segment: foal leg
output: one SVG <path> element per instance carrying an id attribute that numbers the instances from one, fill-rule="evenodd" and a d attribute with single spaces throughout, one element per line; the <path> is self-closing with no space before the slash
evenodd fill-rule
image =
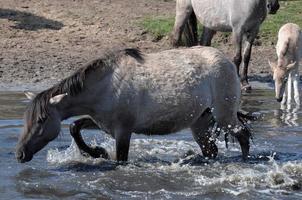
<path id="1" fill-rule="evenodd" d="M 200 41 L 200 45 L 205 46 L 211 46 L 211 41 L 216 32 L 217 31 L 215 31 L 204 26 L 203 29 L 202 35 Z"/>
<path id="2" fill-rule="evenodd" d="M 199 118 L 191 127 L 192 132 L 194 140 L 196 141 L 201 149 L 204 156 L 210 158 L 214 158 L 216 157 L 218 153 L 218 149 L 215 143 L 215 139 L 211 135 L 211 131 L 210 129 L 213 118 L 213 117 L 210 111 L 205 111 Z"/>
<path id="3" fill-rule="evenodd" d="M 293 79 L 294 96 L 295 104 L 296 102 L 296 107 L 299 107 L 300 106 L 300 102 L 299 89 L 299 78 L 300 80 L 299 74 L 300 73 L 296 72 L 292 75 L 294 76 Z"/>
<path id="4" fill-rule="evenodd" d="M 180 45 L 181 36 L 185 26 L 185 24 L 187 21 L 193 10 L 192 8 L 191 1 L 192 0 L 177 0 L 176 3 L 176 14 L 175 21 L 172 33 L 171 40 L 172 45 L 176 47 Z"/>
<path id="5" fill-rule="evenodd" d="M 287 87 L 287 94 L 288 92 L 287 97 L 287 108 L 288 110 L 291 109 L 292 93 L 292 72 L 290 72 L 288 76 Z"/>
<path id="6" fill-rule="evenodd" d="M 81 129 L 99 129 L 99 127 L 89 118 L 82 118 L 73 122 L 70 126 L 70 131 L 71 135 L 75 141 L 77 145 L 81 151 L 82 154 L 84 152 L 90 155 L 91 157 L 96 158 L 103 157 L 101 158 L 109 159 L 109 155 L 105 149 L 101 147 L 97 147 L 93 148 L 87 145 L 84 141 L 81 135 Z"/>
<path id="7" fill-rule="evenodd" d="M 248 71 L 248 67 L 250 60 L 252 48 L 253 43 L 256 36 L 258 32 L 259 31 L 254 31 L 256 32 L 250 33 L 247 37 L 246 45 L 244 51 L 244 57 L 243 70 L 241 76 L 241 81 L 242 89 L 247 90 L 245 91 L 250 91 L 251 89 L 251 87 L 248 82 L 248 75 L 247 77 Z"/>
<path id="8" fill-rule="evenodd" d="M 280 109 L 282 110 L 285 110 L 286 109 L 287 97 L 287 89 L 286 87 L 282 98 Z"/>

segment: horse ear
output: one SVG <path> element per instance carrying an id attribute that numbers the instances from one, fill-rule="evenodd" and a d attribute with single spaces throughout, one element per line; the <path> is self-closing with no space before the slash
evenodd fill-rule
<path id="1" fill-rule="evenodd" d="M 32 92 L 26 91 L 24 91 L 25 96 L 30 100 L 33 100 L 34 99 L 36 95 Z"/>
<path id="2" fill-rule="evenodd" d="M 68 95 L 67 93 L 63 93 L 65 94 L 60 94 L 55 96 L 51 98 L 50 97 L 49 103 L 53 105 L 55 105 L 61 102 L 61 101 L 64 97 Z"/>
<path id="3" fill-rule="evenodd" d="M 296 63 L 297 62 L 294 62 L 286 66 L 286 69 L 289 71 L 293 69 L 294 67 L 295 69 Z"/>

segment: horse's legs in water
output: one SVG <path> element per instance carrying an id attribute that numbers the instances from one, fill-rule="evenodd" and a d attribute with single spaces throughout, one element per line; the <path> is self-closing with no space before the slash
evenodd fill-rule
<path id="1" fill-rule="evenodd" d="M 181 36 L 185 26 L 185 24 L 187 21 L 192 12 L 191 0 L 177 0 L 176 5 L 176 16 L 172 34 L 172 45 L 175 46 L 179 46 L 180 44 Z"/>
<path id="2" fill-rule="evenodd" d="M 248 34 L 250 35 L 247 36 L 246 45 L 244 51 L 244 56 L 243 60 L 244 60 L 243 70 L 241 76 L 241 82 L 242 88 L 246 90 L 247 91 L 251 90 L 251 87 L 248 82 L 248 78 L 247 75 L 248 71 L 248 67 L 251 55 L 252 47 L 254 40 L 258 32 L 258 29 L 254 31 Z"/>
<path id="3" fill-rule="evenodd" d="M 222 101 L 220 101 L 216 102 L 214 106 L 213 115 L 221 130 L 225 132 L 225 134 L 230 134 L 235 137 L 236 137 L 240 145 L 242 153 L 242 156 L 244 160 L 246 159 L 249 153 L 250 143 L 249 145 L 249 140 L 251 136 L 250 132 L 249 131 L 246 127 L 243 122 L 239 120 L 237 110 L 236 111 L 237 107 L 236 99 L 229 98 L 226 101 L 223 97 Z"/>
<path id="4" fill-rule="evenodd" d="M 215 143 L 215 139 L 211 137 L 211 131 L 209 128 L 211 127 L 211 123 L 213 123 L 213 117 L 210 111 L 208 110 L 207 109 L 191 127 L 193 137 L 200 147 L 204 156 L 207 157 L 211 158 L 215 158 L 216 157 L 218 153 L 218 149 Z"/>
<path id="5" fill-rule="evenodd" d="M 203 27 L 203 30 L 202 35 L 200 41 L 200 45 L 205 46 L 211 46 L 211 41 L 213 37 L 216 32 L 216 31 L 213 30 L 206 27 Z"/>
<path id="6" fill-rule="evenodd" d="M 93 148 L 87 145 L 84 141 L 81 135 L 81 129 L 87 128 L 85 129 L 99 129 L 99 127 L 89 118 L 82 118 L 73 122 L 70 126 L 70 132 L 80 150 L 85 152 L 91 156 L 92 157 L 97 158 L 102 157 L 106 159 L 109 159 L 109 156 L 107 152 L 104 148 L 100 147 L 97 147 Z"/>
<path id="7" fill-rule="evenodd" d="M 131 135 L 131 131 L 128 130 L 130 129 L 121 126 L 117 126 L 114 131 L 114 134 L 116 142 L 116 159 L 118 162 L 121 161 L 126 161 L 128 160 L 128 156 L 130 143 Z"/>
<path id="8" fill-rule="evenodd" d="M 299 76 L 299 72 L 292 72 L 294 77 L 293 80 L 294 95 L 294 99 L 296 104 L 296 106 L 300 106 L 300 102 L 299 89 L 299 81 L 300 77 Z"/>
<path id="9" fill-rule="evenodd" d="M 233 59 L 234 64 L 236 65 L 237 69 L 238 76 L 239 76 L 240 70 L 240 66 L 242 59 L 242 41 L 243 35 L 242 37 L 242 32 L 238 30 L 239 31 L 233 30 L 233 40 L 235 47 L 235 55 Z"/>

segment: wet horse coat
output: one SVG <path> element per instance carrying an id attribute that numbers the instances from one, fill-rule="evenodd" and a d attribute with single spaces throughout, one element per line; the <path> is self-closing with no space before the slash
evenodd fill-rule
<path id="1" fill-rule="evenodd" d="M 38 94 L 33 100 L 25 113 L 25 120 L 24 131 L 20 138 L 17 146 L 16 157 L 21 163 L 31 160 L 33 155 L 59 134 L 61 121 L 70 117 L 82 115 L 88 115 L 81 128 L 96 126 L 116 139 L 116 157 L 118 161 L 127 161 L 131 135 L 133 133 L 140 133 L 149 135 L 174 133 L 185 128 L 191 128 L 195 140 L 199 145 L 204 155 L 208 157 L 217 157 L 217 148 L 209 130 L 213 117 L 220 127 L 237 138 L 242 148 L 243 158 L 247 157 L 249 149 L 249 132 L 237 117 L 240 99 L 240 88 L 235 66 L 219 51 L 213 48 L 205 47 L 195 47 L 197 48 L 171 50 L 150 54 L 143 55 L 135 49 L 124 49 L 108 53 L 99 59 L 93 61 L 79 70 L 74 74 L 53 87 Z M 84 142 L 78 134 L 77 126 L 72 126 L 71 131 L 78 144 L 83 147 Z M 105 149 L 101 148 L 102 156 L 108 157 Z M 88 146 L 85 150 L 90 151 Z"/>

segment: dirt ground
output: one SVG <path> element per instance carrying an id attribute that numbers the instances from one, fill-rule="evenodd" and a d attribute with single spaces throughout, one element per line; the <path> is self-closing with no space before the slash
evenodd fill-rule
<path id="1" fill-rule="evenodd" d="M 138 21 L 147 16 L 173 16 L 175 12 L 175 0 L 42 0 L 11 0 L 9 1 L 0 1 L 0 85 L 43 85 L 50 86 L 65 77 L 69 75 L 88 61 L 97 57 L 104 49 L 119 46 L 136 47 L 140 48 L 143 52 L 154 52 L 171 48 L 166 37 L 159 41 L 155 41 L 151 35 L 138 26 Z M 268 58 L 275 58 L 274 46 L 256 46 L 253 50 L 252 61 L 251 59 L 250 70 L 251 79 L 257 79 L 265 81 L 271 79 L 268 75 L 269 69 L 267 62 Z M 221 44 L 218 48 L 222 50 L 231 58 L 233 51 L 232 45 L 228 44 Z"/>

